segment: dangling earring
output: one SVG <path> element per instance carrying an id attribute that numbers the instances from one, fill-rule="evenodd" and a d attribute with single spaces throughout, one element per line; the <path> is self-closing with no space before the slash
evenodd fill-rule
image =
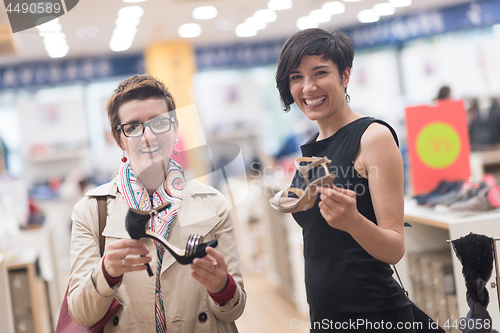
<path id="1" fill-rule="evenodd" d="M 345 96 L 347 103 L 349 103 L 351 99 L 350 100 L 350 96 L 347 92 L 347 86 L 345 89 Z"/>
<path id="2" fill-rule="evenodd" d="M 127 158 L 125 155 L 125 150 L 123 150 L 123 155 L 121 159 L 122 162 L 125 163 L 126 163 L 128 159 Z"/>
<path id="3" fill-rule="evenodd" d="M 180 141 L 177 139 L 176 139 L 174 143 L 173 155 L 177 155 L 178 153 L 178 151 L 175 145 Z"/>

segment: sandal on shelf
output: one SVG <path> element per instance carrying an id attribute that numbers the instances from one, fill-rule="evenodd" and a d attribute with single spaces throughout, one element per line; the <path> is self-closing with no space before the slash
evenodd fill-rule
<path id="1" fill-rule="evenodd" d="M 318 192 L 316 188 L 319 186 L 328 186 L 332 185 L 335 178 L 335 174 L 330 174 L 326 163 L 331 163 L 331 160 L 325 157 L 303 157 L 295 159 L 295 167 L 300 171 L 304 178 L 307 185 L 306 189 L 304 190 L 297 188 L 291 188 L 277 192 L 274 197 L 270 199 L 270 205 L 276 210 L 283 213 L 293 213 L 303 211 L 312 208 L 316 200 Z M 310 183 L 308 172 L 314 168 L 321 165 L 325 170 L 325 176 L 319 178 Z M 296 194 L 298 198 L 287 197 L 289 192 Z M 300 162 L 309 162 L 309 164 L 302 166 Z"/>

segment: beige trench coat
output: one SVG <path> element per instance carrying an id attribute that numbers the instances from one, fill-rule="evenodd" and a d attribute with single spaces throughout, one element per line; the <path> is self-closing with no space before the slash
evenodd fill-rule
<path id="1" fill-rule="evenodd" d="M 90 191 L 75 206 L 72 216 L 73 221 L 71 251 L 71 267 L 69 281 L 68 304 L 70 314 L 77 323 L 84 326 L 92 326 L 103 317 L 115 296 L 124 305 L 105 326 L 104 333 L 115 332 L 156 332 L 155 323 L 155 277 L 149 277 L 146 271 L 125 273 L 120 283 L 110 288 L 103 274 L 102 261 L 99 251 L 97 203 L 95 196 L 107 196 L 108 219 L 103 234 L 106 238 L 106 243 L 129 237 L 124 224 L 128 206 L 117 189 L 115 180 Z M 189 265 L 180 265 L 166 250 L 161 271 L 161 281 L 167 329 L 168 333 L 225 332 L 237 332 L 234 322 L 243 312 L 246 300 L 233 221 L 228 204 L 224 197 L 211 187 L 190 180 L 183 193 L 183 202 L 178 216 L 172 225 L 169 241 L 176 246 L 183 249 L 190 233 L 203 235 L 205 241 L 218 238 L 217 250 L 222 254 L 228 266 L 228 271 L 235 280 L 237 287 L 233 299 L 221 306 L 214 302 L 202 285 L 192 277 Z M 152 258 L 151 267 L 156 275 L 157 257 L 154 242 L 149 239 L 142 239 Z"/>

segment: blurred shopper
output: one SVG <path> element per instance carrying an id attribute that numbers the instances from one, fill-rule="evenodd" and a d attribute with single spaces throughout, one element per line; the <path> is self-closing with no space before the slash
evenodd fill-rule
<path id="1" fill-rule="evenodd" d="M 451 89 L 449 86 L 445 85 L 439 89 L 438 94 L 436 98 L 437 101 L 442 100 L 446 100 L 451 98 Z"/>
<path id="2" fill-rule="evenodd" d="M 223 196 L 213 188 L 193 181 L 185 182 L 183 168 L 170 158 L 171 151 L 176 154 L 178 123 L 173 98 L 161 82 L 148 75 L 136 75 L 121 82 L 108 101 L 107 110 L 114 138 L 124 154 L 116 179 L 89 192 L 76 204 L 72 216 L 73 224 L 68 299 L 69 313 L 78 324 L 91 327 L 102 318 L 115 296 L 123 306 L 104 328 L 104 332 L 237 332 L 234 321 L 242 314 L 246 301 L 233 222 L 229 207 Z M 207 255 L 202 259 L 195 259 L 191 265 L 181 265 L 155 241 L 150 239 L 132 240 L 125 229 L 125 216 L 130 208 L 149 211 L 168 202 L 172 203 L 170 207 L 157 215 L 148 222 L 151 228 L 171 243 L 183 249 L 190 234 L 204 235 L 205 240 L 218 239 L 218 249 L 207 248 Z M 107 196 L 107 224 L 102 234 L 106 237 L 104 257 L 99 256 L 98 219 L 96 196 Z M 147 277 L 145 263 L 150 263 L 155 277 Z"/>
<path id="3" fill-rule="evenodd" d="M 303 212 L 294 213 L 293 217 L 303 229 L 305 265 L 305 278 L 307 297 L 310 308 L 311 332 L 348 329 L 359 332 L 387 331 L 389 325 L 397 332 L 415 332 L 396 325 L 407 323 L 411 327 L 414 320 L 410 302 L 399 285 L 392 277 L 393 272 L 390 267 L 401 259 L 405 251 L 403 225 L 403 164 L 395 131 L 385 122 L 354 112 L 349 105 L 350 97 L 347 93 L 354 53 L 353 43 L 349 36 L 339 30 L 307 29 L 292 35 L 285 43 L 281 51 L 276 76 L 277 85 L 285 111 L 289 111 L 291 103 L 295 103 L 310 120 L 316 121 L 319 131 L 301 147 L 303 157 L 324 156 L 331 160 L 329 171 L 336 174 L 334 186 L 319 188 L 320 193 L 313 207 Z M 297 171 L 290 187 L 305 189 L 307 185 L 302 175 Z"/>

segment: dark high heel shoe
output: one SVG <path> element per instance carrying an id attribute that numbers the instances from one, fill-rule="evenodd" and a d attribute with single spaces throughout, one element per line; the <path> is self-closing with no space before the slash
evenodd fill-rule
<path id="1" fill-rule="evenodd" d="M 183 265 L 190 264 L 196 258 L 203 258 L 206 254 L 206 247 L 209 246 L 215 248 L 219 242 L 215 239 L 203 244 L 203 237 L 199 235 L 191 234 L 188 239 L 185 250 L 180 249 L 171 244 L 165 239 L 156 233 L 147 228 L 147 222 L 156 215 L 162 211 L 170 207 L 170 203 L 168 203 L 149 211 L 142 211 L 130 208 L 127 214 L 125 224 L 128 232 L 132 239 L 149 238 L 156 240 L 166 248 L 179 263 Z"/>

